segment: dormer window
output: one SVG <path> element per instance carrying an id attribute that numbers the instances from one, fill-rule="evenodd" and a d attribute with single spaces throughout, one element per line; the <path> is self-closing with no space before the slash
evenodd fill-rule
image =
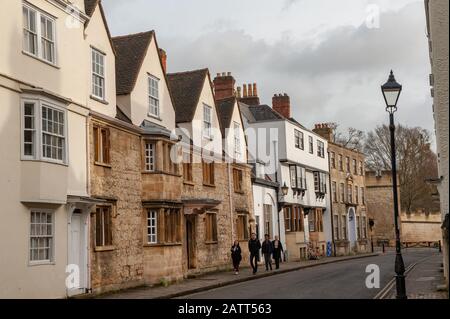
<path id="1" fill-rule="evenodd" d="M 27 5 L 23 5 L 23 48 L 24 52 L 52 64 L 56 64 L 55 47 L 55 20 L 51 17 Z"/>
<path id="2" fill-rule="evenodd" d="M 159 79 L 155 77 L 150 75 L 148 78 L 148 85 L 149 107 L 149 114 L 150 116 L 159 117 L 160 115 L 159 102 L 160 101 L 159 96 Z"/>

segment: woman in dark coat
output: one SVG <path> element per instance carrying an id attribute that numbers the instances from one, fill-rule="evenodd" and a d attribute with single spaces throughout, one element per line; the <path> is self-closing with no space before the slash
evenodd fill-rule
<path id="1" fill-rule="evenodd" d="M 233 267 L 236 275 L 238 275 L 239 271 L 239 266 L 242 259 L 241 249 L 239 243 L 240 242 L 236 240 L 231 248 L 231 255 L 233 263 Z"/>

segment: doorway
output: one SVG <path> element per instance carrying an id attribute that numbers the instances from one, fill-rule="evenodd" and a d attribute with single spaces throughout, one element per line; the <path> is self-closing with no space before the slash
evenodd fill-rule
<path id="1" fill-rule="evenodd" d="M 72 282 L 71 282 L 74 286 L 67 287 L 69 296 L 85 293 L 88 287 L 87 282 L 87 262 L 88 258 L 87 251 L 87 227 L 85 221 L 87 215 L 80 209 L 75 209 L 70 217 L 69 232 L 69 244 L 68 269 L 72 276 L 76 276 Z"/>
<path id="2" fill-rule="evenodd" d="M 351 250 L 355 248 L 357 239 L 356 219 L 355 212 L 354 208 L 352 206 L 348 211 L 348 230 L 349 236 L 350 248 Z"/>
<path id="3" fill-rule="evenodd" d="M 196 242 L 195 237 L 196 239 L 195 224 L 195 215 L 186 215 L 186 241 L 187 255 L 187 259 L 188 269 L 194 269 L 197 267 L 196 252 Z"/>

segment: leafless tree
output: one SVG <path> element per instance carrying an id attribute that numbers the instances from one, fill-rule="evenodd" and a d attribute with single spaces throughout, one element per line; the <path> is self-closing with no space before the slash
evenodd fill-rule
<path id="1" fill-rule="evenodd" d="M 344 133 L 338 130 L 339 125 L 336 123 L 328 123 L 329 127 L 333 129 L 333 134 L 332 138 L 333 142 L 349 149 L 362 152 L 364 148 L 365 134 L 364 132 L 351 127 Z"/>
<path id="2" fill-rule="evenodd" d="M 437 157 L 430 147 L 430 135 L 427 130 L 417 127 L 409 127 L 398 125 L 396 128 L 396 147 L 397 167 L 399 178 L 401 206 L 403 211 L 410 212 L 420 209 L 426 211 L 437 211 L 438 207 L 432 197 L 433 190 L 431 186 L 427 184 L 425 180 L 429 178 L 433 178 L 437 176 Z M 391 170 L 391 154 L 390 133 L 388 125 L 378 126 L 374 131 L 368 133 L 364 148 L 366 156 L 366 168 L 373 170 Z"/>

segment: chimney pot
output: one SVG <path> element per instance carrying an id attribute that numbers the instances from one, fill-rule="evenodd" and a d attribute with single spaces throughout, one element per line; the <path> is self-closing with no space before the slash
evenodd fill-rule
<path id="1" fill-rule="evenodd" d="M 249 97 L 253 97 L 253 93 L 252 86 L 251 84 L 248 84 L 248 95 Z"/>
<path id="2" fill-rule="evenodd" d="M 167 55 L 165 51 L 161 48 L 159 48 L 159 54 L 160 58 L 164 73 L 168 72 L 167 71 Z"/>
<path id="3" fill-rule="evenodd" d="M 245 84 L 243 84 L 243 96 L 245 99 L 248 95 L 247 89 L 247 85 Z"/>
<path id="4" fill-rule="evenodd" d="M 281 94 L 275 94 L 273 98 L 272 99 L 272 105 L 273 109 L 279 113 L 286 118 L 291 118 L 291 112 L 290 99 L 288 95 L 286 93 L 285 95 Z"/>
<path id="5" fill-rule="evenodd" d="M 253 96 L 257 97 L 258 96 L 257 89 L 257 84 L 255 83 L 253 83 Z"/>
<path id="6" fill-rule="evenodd" d="M 231 76 L 231 72 L 227 72 L 227 76 Z"/>
<path id="7" fill-rule="evenodd" d="M 221 75 L 221 73 L 217 73 L 216 77 L 220 77 Z"/>
<path id="8" fill-rule="evenodd" d="M 213 82 L 214 86 L 214 90 L 215 98 L 216 100 L 220 100 L 236 96 L 235 85 L 235 79 L 231 76 L 226 76 L 227 73 L 223 72 L 221 73 L 217 73 L 217 75 Z"/>
<path id="9" fill-rule="evenodd" d="M 222 72 L 222 76 L 225 77 L 226 75 L 226 73 L 224 72 Z"/>

